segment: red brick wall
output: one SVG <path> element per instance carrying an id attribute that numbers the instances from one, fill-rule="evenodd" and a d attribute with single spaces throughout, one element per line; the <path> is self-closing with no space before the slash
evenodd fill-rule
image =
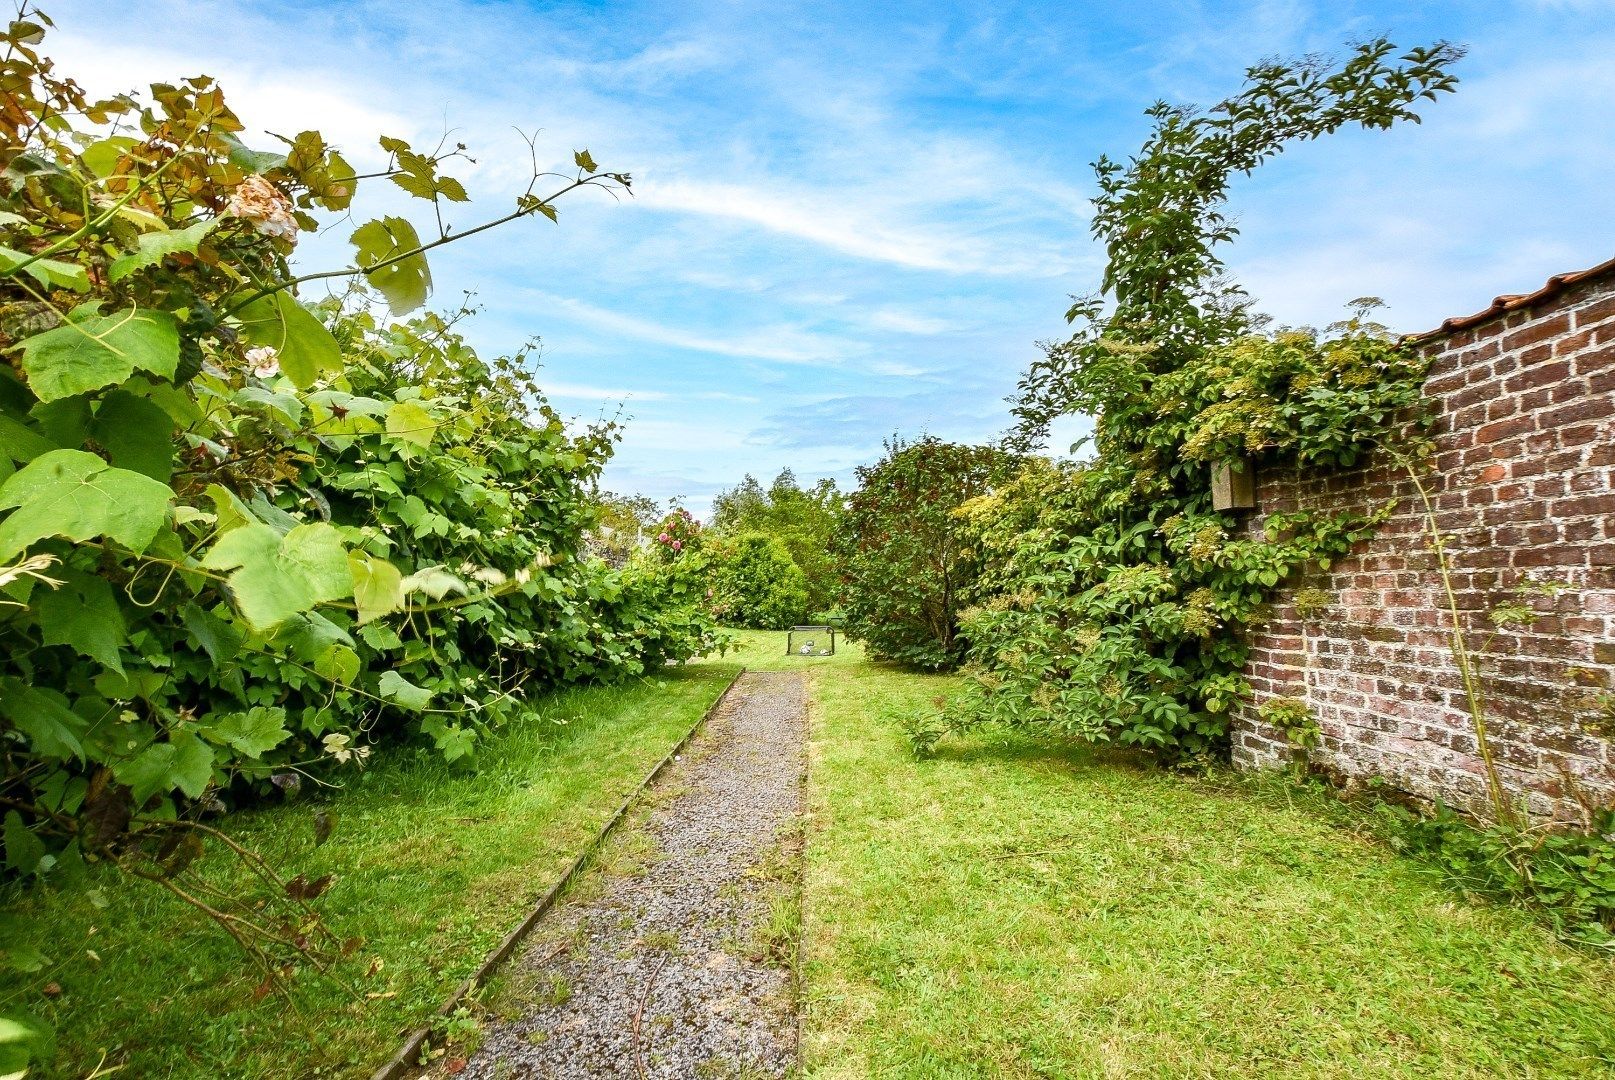
<path id="1" fill-rule="evenodd" d="M 1601 694 L 1615 692 L 1615 272 L 1427 344 L 1433 363 L 1425 389 L 1439 409 L 1435 466 L 1428 480 L 1441 530 L 1453 538 L 1454 584 L 1467 625 L 1486 632 L 1486 611 L 1527 575 L 1566 581 L 1572 590 L 1533 605 L 1546 614 L 1530 628 L 1501 632 L 1477 658 L 1488 706 L 1491 741 L 1506 785 L 1541 814 L 1575 816 L 1572 783 L 1601 798 L 1615 797 L 1615 720 L 1601 711 Z M 1373 462 L 1365 468 L 1330 476 L 1271 470 L 1258 476 L 1258 513 L 1307 507 L 1359 509 L 1396 498 L 1394 516 L 1352 555 L 1279 595 L 1269 622 L 1255 633 L 1247 673 L 1256 694 L 1235 720 L 1233 755 L 1242 768 L 1271 766 L 1292 759 L 1283 736 L 1257 720 L 1255 707 L 1275 696 L 1304 698 L 1323 733 L 1312 760 L 1348 777 L 1380 776 L 1411 794 L 1483 813 L 1486 799 L 1482 766 L 1444 628 L 1450 621 L 1414 487 L 1394 466 Z M 1303 624 L 1290 603 L 1297 588 L 1327 589 L 1337 601 L 1326 615 Z"/>

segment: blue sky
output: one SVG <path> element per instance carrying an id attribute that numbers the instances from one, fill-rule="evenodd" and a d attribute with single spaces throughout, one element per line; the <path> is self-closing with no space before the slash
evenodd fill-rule
<path id="1" fill-rule="evenodd" d="M 1040 340 L 1061 335 L 1067 296 L 1094 288 L 1101 262 L 1085 225 L 1094 157 L 1132 151 L 1147 130 L 1142 110 L 1154 100 L 1209 103 L 1235 90 L 1245 66 L 1263 56 L 1325 51 L 1383 32 L 1405 46 L 1444 37 L 1468 45 L 1459 93 L 1426 110 L 1426 123 L 1387 133 L 1348 133 L 1295 150 L 1236 186 L 1232 209 L 1244 233 L 1227 255 L 1236 275 L 1281 323 L 1328 323 L 1356 295 L 1383 296 L 1395 328 L 1414 331 L 1615 254 L 1615 0 L 1438 3 L 856 4 L 566 3 L 143 2 L 137 19 L 124 4 L 63 0 L 45 5 L 60 27 L 50 52 L 91 90 L 129 89 L 202 72 L 216 75 L 251 132 L 319 128 L 360 166 L 379 164 L 379 133 L 431 144 L 449 127 L 479 162 L 457 171 L 476 200 L 455 225 L 502 213 L 526 181 L 526 148 L 512 128 L 540 129 L 540 151 L 556 166 L 585 146 L 604 167 L 634 174 L 636 197 L 621 204 L 587 193 L 563 203 L 559 227 L 531 220 L 441 251 L 432 265 L 440 306 L 471 290 L 484 308 L 467 333 L 487 353 L 542 337 L 545 386 L 564 413 L 631 416 L 608 486 L 705 508 L 712 494 L 751 472 L 766 480 L 782 467 L 846 482 L 894 431 L 977 441 L 1006 426 L 1005 397 Z M 338 236 L 304 243 L 304 266 L 323 269 L 347 259 Z M 360 208 L 393 213 L 407 205 L 373 184 Z"/>

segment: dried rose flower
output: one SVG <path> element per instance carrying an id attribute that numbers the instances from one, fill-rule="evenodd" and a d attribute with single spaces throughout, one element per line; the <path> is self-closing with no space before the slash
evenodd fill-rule
<path id="1" fill-rule="evenodd" d="M 293 214 L 293 202 L 272 183 L 259 176 L 253 175 L 245 178 L 233 191 L 226 206 L 225 215 L 239 217 L 250 222 L 260 234 L 277 238 L 295 244 L 299 228 Z"/>

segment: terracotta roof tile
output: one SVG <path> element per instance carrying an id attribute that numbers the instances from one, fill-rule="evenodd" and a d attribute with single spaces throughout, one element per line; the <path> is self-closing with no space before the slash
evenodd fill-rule
<path id="1" fill-rule="evenodd" d="M 1436 329 L 1417 334 L 1408 335 L 1404 340 L 1413 343 L 1423 342 L 1478 325 L 1512 311 L 1534 306 L 1577 283 L 1605 275 L 1615 275 L 1615 258 L 1587 269 L 1553 276 L 1540 288 L 1530 293 L 1501 295 L 1496 297 L 1488 308 L 1470 315 L 1448 318 Z"/>

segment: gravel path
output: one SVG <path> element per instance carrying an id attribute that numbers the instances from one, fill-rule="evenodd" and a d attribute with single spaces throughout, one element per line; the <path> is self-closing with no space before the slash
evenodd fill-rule
<path id="1" fill-rule="evenodd" d="M 795 952 L 801 783 L 805 761 L 804 689 L 797 673 L 748 673 L 655 788 L 641 829 L 626 828 L 606 849 L 598 866 L 542 924 L 506 976 L 507 989 L 490 1003 L 498 1016 L 460 1076 L 474 1080 L 514 1080 L 521 1077 L 741 1078 L 786 1076 L 794 1067 L 798 1043 L 794 994 L 786 958 Z"/>

